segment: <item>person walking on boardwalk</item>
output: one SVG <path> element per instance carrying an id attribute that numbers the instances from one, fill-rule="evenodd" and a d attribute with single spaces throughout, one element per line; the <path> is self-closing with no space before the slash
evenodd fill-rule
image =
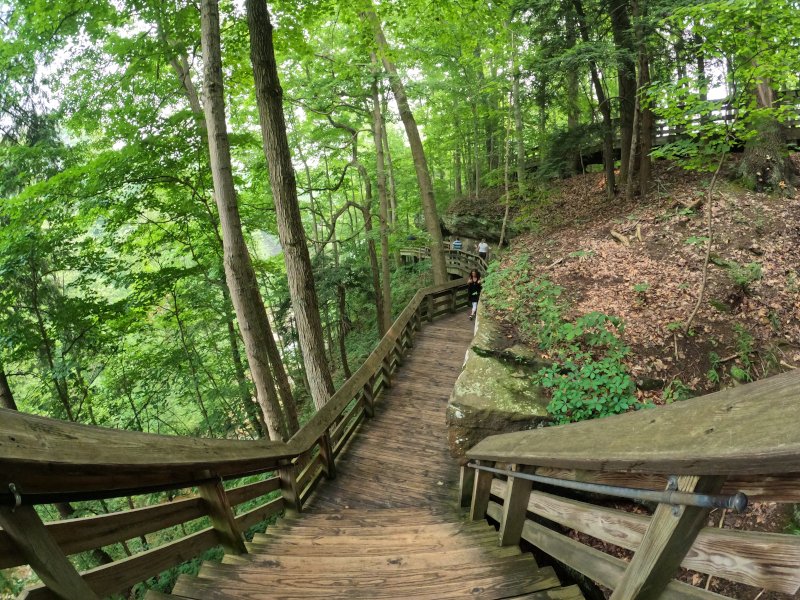
<path id="1" fill-rule="evenodd" d="M 451 244 L 452 251 L 453 250 L 461 251 L 462 247 L 462 241 L 458 238 L 460 237 L 456 237 L 454 241 Z"/>
<path id="2" fill-rule="evenodd" d="M 481 239 L 480 243 L 477 244 L 478 253 L 481 258 L 485 261 L 487 259 L 489 248 L 489 246 L 485 239 Z"/>
<path id="3" fill-rule="evenodd" d="M 471 311 L 469 317 L 471 321 L 475 316 L 482 287 L 482 285 L 479 271 L 472 269 L 468 278 L 468 297 L 471 307 Z"/>

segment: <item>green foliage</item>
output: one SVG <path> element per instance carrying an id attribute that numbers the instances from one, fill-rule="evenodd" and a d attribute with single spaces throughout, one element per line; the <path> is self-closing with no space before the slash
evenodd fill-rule
<path id="1" fill-rule="evenodd" d="M 744 291 L 747 291 L 750 285 L 756 281 L 759 281 L 762 277 L 762 267 L 760 263 L 756 262 L 741 264 L 734 261 L 727 261 L 727 269 L 728 273 L 735 285 Z"/>
<path id="2" fill-rule="evenodd" d="M 670 381 L 664 389 L 663 396 L 664 401 L 668 404 L 670 404 L 676 401 L 680 401 L 688 399 L 694 396 L 694 391 L 679 379 L 676 378 Z"/>
<path id="3" fill-rule="evenodd" d="M 708 242 L 709 238 L 706 236 L 690 236 L 683 242 L 688 245 L 699 246 L 704 246 Z"/>
<path id="4" fill-rule="evenodd" d="M 551 391 L 552 398 L 547 408 L 558 424 L 600 417 L 625 412 L 636 403 L 635 386 L 622 361 L 629 354 L 629 349 L 622 344 L 619 337 L 623 330 L 621 320 L 598 313 L 590 313 L 579 318 L 573 323 L 562 323 L 554 337 L 554 364 L 541 370 L 536 375 L 536 382 Z"/>
<path id="5" fill-rule="evenodd" d="M 485 280 L 482 299 L 495 310 L 503 312 L 527 338 L 537 342 L 540 348 L 548 353 L 553 362 L 551 366 L 542 369 L 535 375 L 534 382 L 552 392 L 548 410 L 558 424 L 621 413 L 636 405 L 635 386 L 623 362 L 630 350 L 619 340 L 625 328 L 620 319 L 595 312 L 584 315 L 570 322 L 564 318 L 566 307 L 561 299 L 562 289 L 545 278 L 530 279 L 528 275 L 528 257 L 523 255 L 505 269 L 493 263 Z"/>

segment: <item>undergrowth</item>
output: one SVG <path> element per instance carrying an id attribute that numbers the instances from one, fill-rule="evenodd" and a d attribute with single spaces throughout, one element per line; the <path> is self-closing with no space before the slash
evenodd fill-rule
<path id="1" fill-rule="evenodd" d="M 623 361 L 631 351 L 620 339 L 625 327 L 620 318 L 593 311 L 572 321 L 566 319 L 566 304 L 561 298 L 563 290 L 545 278 L 529 278 L 528 255 L 521 255 L 508 267 L 501 267 L 496 263 L 491 265 L 484 283 L 482 299 L 493 310 L 504 313 L 527 341 L 535 341 L 546 357 L 552 360 L 551 365 L 540 369 L 534 376 L 534 383 L 550 390 L 551 398 L 547 409 L 557 424 L 596 418 L 625 412 L 636 403 L 635 386 Z"/>

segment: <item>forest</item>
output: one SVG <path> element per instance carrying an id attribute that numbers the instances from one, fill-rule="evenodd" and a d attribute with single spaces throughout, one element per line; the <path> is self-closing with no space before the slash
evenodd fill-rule
<path id="1" fill-rule="evenodd" d="M 238 439 L 287 440 L 363 362 L 419 287 L 448 281 L 442 240 L 467 233 L 442 227 L 442 216 L 457 209 L 484 211 L 500 225 L 475 236 L 487 238 L 498 256 L 512 234 L 538 235 L 562 205 L 553 201 L 570 177 L 590 174 L 607 213 L 621 206 L 643 206 L 660 194 L 659 167 L 697 181 L 703 200 L 687 197 L 683 209 L 699 212 L 695 242 L 705 275 L 691 291 L 699 308 L 713 249 L 713 194 L 729 182 L 780 201 L 795 196 L 797 161 L 789 154 L 798 132 L 800 41 L 800 4 L 795 0 L 451 0 L 436 2 L 409 0 L 186 2 L 139 0 L 0 0 L 0 407 L 79 423 L 162 434 Z M 400 250 L 428 247 L 430 260 L 402 261 Z M 690 329 L 694 312 L 670 329 L 678 356 L 679 331 Z M 58 505 L 50 517 L 74 515 L 75 506 Z M 19 582 L 0 574 L 0 584 L 17 591 Z M 652 282 L 632 292 L 642 303 Z M 83 557 L 89 566 L 105 559 L 97 553 Z M 559 218 L 569 232 L 572 216 L 567 210 Z M 495 302 L 503 310 L 529 309 Z"/>

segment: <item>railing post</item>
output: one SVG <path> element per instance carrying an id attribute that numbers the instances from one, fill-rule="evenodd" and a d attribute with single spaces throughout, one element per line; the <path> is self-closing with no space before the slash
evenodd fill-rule
<path id="1" fill-rule="evenodd" d="M 507 483 L 499 532 L 500 538 L 499 542 L 501 546 L 515 545 L 519 543 L 526 516 L 527 507 L 532 487 L 532 481 L 509 475 Z M 521 472 L 523 468 L 518 465 L 512 465 L 511 471 Z"/>
<path id="2" fill-rule="evenodd" d="M 322 465 L 326 479 L 334 479 L 336 476 L 336 469 L 334 455 L 329 432 L 327 430 L 319 440 L 320 453 L 322 461 Z"/>
<path id="3" fill-rule="evenodd" d="M 474 481 L 470 514 L 470 520 L 474 521 L 481 520 L 485 518 L 490 498 L 492 482 L 494 475 L 490 472 L 477 469 L 474 477 Z M 482 460 L 479 464 L 484 464 Z"/>
<path id="4" fill-rule="evenodd" d="M 30 506 L 20 506 L 15 509 L 0 506 L 0 526 L 13 540 L 21 554 L 46 586 L 57 596 L 66 600 L 98 600 L 98 596 L 83 579 L 52 537 L 34 508 Z"/>
<path id="5" fill-rule="evenodd" d="M 374 415 L 374 387 L 375 379 L 372 375 L 364 385 L 363 390 L 364 406 L 365 414 L 368 418 L 372 418 Z"/>
<path id="6" fill-rule="evenodd" d="M 224 550 L 230 554 L 246 554 L 247 552 L 242 535 L 238 528 L 233 511 L 222 483 L 221 478 L 198 485 L 199 496 L 205 501 L 207 511 L 213 527 L 218 533 Z"/>
<path id="7" fill-rule="evenodd" d="M 297 465 L 291 462 L 291 460 L 287 460 L 279 467 L 278 471 L 280 479 L 280 485 L 282 494 L 287 511 L 291 512 L 302 513 L 302 503 L 297 483 L 297 478 L 298 470 Z"/>
<path id="8" fill-rule="evenodd" d="M 434 307 L 433 298 L 431 295 L 427 296 L 427 304 L 428 322 L 432 322 L 434 318 Z"/>
<path id="9" fill-rule="evenodd" d="M 475 469 L 464 464 L 460 468 L 459 491 L 459 507 L 464 508 L 470 506 L 473 490 L 475 478 Z"/>
<path id="10" fill-rule="evenodd" d="M 611 600 L 642 600 L 659 597 L 679 568 L 682 561 L 694 543 L 698 533 L 705 525 L 710 508 L 683 506 L 674 507 L 663 503 L 658 505 L 642 540 L 618 585 L 611 596 Z M 677 482 L 677 490 L 682 491 L 709 494 L 718 494 L 726 478 L 717 476 L 680 476 Z"/>
<path id="11" fill-rule="evenodd" d="M 455 289 L 454 289 L 450 291 L 450 312 L 455 314 L 456 310 L 456 293 Z"/>
<path id="12" fill-rule="evenodd" d="M 381 366 L 381 370 L 383 375 L 385 387 L 390 389 L 392 386 L 391 359 L 391 350 L 387 355 L 382 362 Z"/>

